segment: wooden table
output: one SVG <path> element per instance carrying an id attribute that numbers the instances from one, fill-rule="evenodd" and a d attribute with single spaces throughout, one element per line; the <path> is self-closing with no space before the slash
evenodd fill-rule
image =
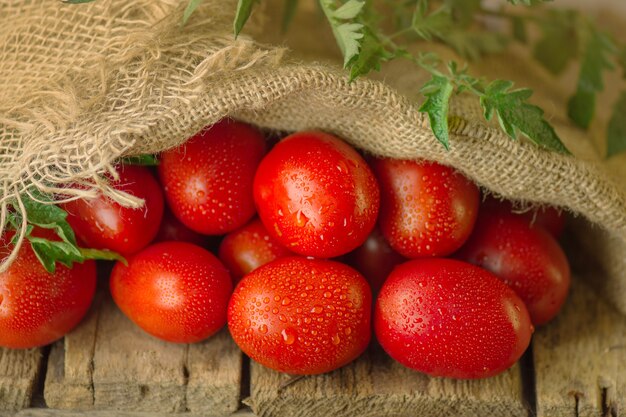
<path id="1" fill-rule="evenodd" d="M 267 369 L 243 357 L 225 330 L 202 344 L 180 345 L 162 342 L 145 334 L 122 315 L 105 292 L 97 298 L 89 315 L 83 323 L 63 340 L 47 348 L 24 351 L 0 350 L 0 416 L 151 416 L 160 415 L 245 416 L 364 416 L 550 416 L 626 416 L 626 318 L 598 298 L 582 280 L 575 278 L 569 300 L 559 317 L 535 333 L 531 347 L 519 363 L 503 374 L 490 379 L 470 381 L 431 378 L 403 367 L 389 358 L 376 345 L 352 364 L 329 374 L 296 379 Z"/>

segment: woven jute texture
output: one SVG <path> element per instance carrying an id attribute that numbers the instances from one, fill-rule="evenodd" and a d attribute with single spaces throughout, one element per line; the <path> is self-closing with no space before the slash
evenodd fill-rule
<path id="1" fill-rule="evenodd" d="M 512 77 L 520 84 L 536 88 L 536 101 L 547 109 L 549 118 L 576 157 L 559 155 L 541 149 L 524 140 L 512 141 L 493 126 L 485 125 L 476 101 L 461 97 L 454 102 L 451 114 L 451 151 L 447 151 L 432 137 L 426 116 L 418 112 L 417 91 L 424 75 L 399 63 L 390 66 L 378 79 L 360 79 L 350 84 L 336 61 L 332 40 L 314 11 L 303 17 L 291 28 L 293 42 L 288 48 L 272 46 L 277 25 L 269 6 L 263 5 L 255 14 L 243 37 L 232 39 L 233 1 L 206 0 L 186 26 L 180 25 L 184 4 L 174 0 L 98 0 L 90 4 L 68 5 L 49 0 L 0 0 L 0 177 L 2 217 L 6 216 L 6 204 L 34 188 L 55 195 L 58 200 L 93 196 L 101 191 L 123 204 L 138 206 L 142 201 L 114 191 L 101 176 L 107 172 L 115 177 L 114 162 L 119 156 L 161 151 L 179 145 L 204 127 L 228 116 L 280 131 L 321 129 L 337 134 L 360 149 L 378 156 L 433 160 L 455 167 L 484 188 L 503 197 L 531 204 L 553 204 L 579 216 L 576 226 L 580 237 L 603 267 L 596 284 L 621 311 L 626 312 L 626 178 L 618 173 L 620 162 L 603 163 L 587 135 L 569 125 L 561 111 L 563 95 L 548 76 L 514 51 L 485 61 L 474 69 L 491 76 Z"/>

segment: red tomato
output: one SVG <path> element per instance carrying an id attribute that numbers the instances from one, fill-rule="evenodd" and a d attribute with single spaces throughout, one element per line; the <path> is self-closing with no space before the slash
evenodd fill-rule
<path id="1" fill-rule="evenodd" d="M 492 197 L 488 197 L 482 204 L 481 210 L 497 212 L 498 213 L 511 213 L 523 218 L 530 224 L 542 227 L 553 236 L 558 239 L 564 230 L 566 219 L 562 212 L 551 206 L 544 206 L 527 211 L 521 212 L 517 212 L 510 201 L 504 200 L 498 200 Z"/>
<path id="2" fill-rule="evenodd" d="M 68 212 L 67 220 L 80 240 L 91 248 L 112 250 L 126 256 L 137 252 L 149 244 L 157 234 L 163 213 L 164 204 L 162 191 L 157 181 L 146 167 L 128 165 L 119 167 L 119 180 L 114 183 L 114 188 L 145 200 L 145 204 L 142 208 L 134 209 L 121 206 L 103 195 L 91 200 L 81 199 L 64 204 L 63 208 Z"/>
<path id="3" fill-rule="evenodd" d="M 246 124 L 226 119 L 191 137 L 183 146 L 162 153 L 158 170 L 165 192 L 165 196 L 174 215 L 185 225 L 196 232 L 211 235 L 224 234 L 244 225 L 253 217 L 255 210 L 252 194 L 252 185 L 255 171 L 265 152 L 265 141 L 260 132 Z"/>
<path id="4" fill-rule="evenodd" d="M 31 348 L 49 344 L 61 338 L 78 324 L 89 309 L 95 293 L 96 283 L 96 266 L 94 261 L 87 261 L 82 264 L 75 263 L 72 269 L 57 263 L 55 274 L 48 273 L 39 262 L 29 243 L 25 241 L 16 259 L 5 272 L 0 273 L 0 346 L 11 348 Z M 3 258 L 9 255 L 8 243 L 12 235 L 7 234 L 0 242 L 0 257 Z M 56 240 L 53 233 L 42 230 L 35 232 L 37 236 L 44 237 L 50 240 Z"/>
<path id="5" fill-rule="evenodd" d="M 226 322 L 226 312 L 229 298 L 232 291 L 232 283 L 228 272 L 216 257 L 209 252 L 195 245 L 183 242 L 164 242 L 152 245 L 130 258 L 128 266 L 118 262 L 112 272 L 110 282 L 111 293 L 115 302 L 127 317 L 149 334 L 164 340 L 181 343 L 193 343 L 208 338 L 222 328 Z"/>
<path id="6" fill-rule="evenodd" d="M 546 323 L 558 313 L 566 299 L 570 284 L 570 270 L 567 258 L 553 236 L 540 227 L 531 227 L 527 219 L 508 213 L 491 213 L 487 212 L 480 216 L 472 235 L 465 245 L 456 255 L 459 258 L 485 268 L 497 276 L 515 291 L 525 303 L 534 324 L 539 325 Z"/>
<path id="7" fill-rule="evenodd" d="M 363 243 L 375 225 L 379 202 L 379 189 L 373 174 L 361 156 L 351 147 L 332 135 L 314 131 L 293 134 L 277 144 L 261 163 L 255 177 L 254 188 L 254 198 L 262 221 L 270 234 L 290 250 L 303 255 L 327 258 L 342 255 L 354 249 Z"/>
<path id="8" fill-rule="evenodd" d="M 308 259 L 297 257 L 287 257 L 278 259 L 260 267 L 244 277 L 233 293 L 228 310 L 228 325 L 234 340 L 247 355 L 263 365 L 276 370 L 293 374 L 317 374 L 332 371 L 356 359 L 366 348 L 370 339 L 371 292 L 367 283 L 359 273 L 346 265 L 333 261 Z"/>
<path id="9" fill-rule="evenodd" d="M 191 243 L 202 246 L 208 243 L 208 237 L 198 233 L 188 228 L 177 219 L 169 210 L 165 210 L 159 230 L 154 240 L 155 242 L 172 241 L 179 241 Z"/>
<path id="10" fill-rule="evenodd" d="M 388 354 L 405 366 L 433 376 L 460 378 L 480 378 L 492 376 L 504 371 L 516 362 L 528 346 L 533 329 L 524 303 L 514 292 L 489 272 L 470 264 L 455 260 L 436 258 L 410 261 L 395 268 L 383 286 L 376 303 L 374 321 L 376 334 L 381 345 Z"/>
<path id="11" fill-rule="evenodd" d="M 379 223 L 381 231 L 392 247 L 403 256 L 410 258 L 446 256 L 460 248 L 472 231 L 478 211 L 479 203 L 479 190 L 474 184 L 454 169 L 431 162 L 422 162 L 388 159 L 377 159 L 371 162 L 381 187 L 381 209 Z"/>
<path id="12" fill-rule="evenodd" d="M 234 282 L 237 283 L 242 277 L 260 266 L 265 264 L 275 259 L 292 255 L 294 254 L 285 248 L 273 238 L 270 236 L 260 220 L 256 219 L 243 227 L 230 233 L 223 239 L 219 249 L 219 257 L 231 272 Z"/>
<path id="13" fill-rule="evenodd" d="M 395 266 L 406 261 L 407 259 L 393 250 L 382 235 L 378 228 L 375 228 L 363 245 L 345 256 L 346 262 L 363 274 L 370 284 L 373 292 L 377 294 L 384 282 Z"/>

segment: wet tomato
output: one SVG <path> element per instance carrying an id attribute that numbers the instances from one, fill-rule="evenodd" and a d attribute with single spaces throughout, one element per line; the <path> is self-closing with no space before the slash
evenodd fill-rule
<path id="1" fill-rule="evenodd" d="M 255 177 L 254 196 L 260 218 L 270 234 L 290 250 L 299 254 L 324 258 L 334 257 L 347 253 L 362 244 L 375 225 L 379 203 L 379 189 L 371 170 L 361 156 L 351 147 L 336 137 L 322 132 L 313 131 L 293 134 L 277 144 L 261 163 Z"/>
<path id="2" fill-rule="evenodd" d="M 472 182 L 453 169 L 433 162 L 422 162 L 387 159 L 376 159 L 371 163 L 381 186 L 381 207 L 379 225 L 381 231 L 393 249 L 408 258 L 432 257 L 449 255 L 461 247 L 472 231 L 478 211 L 479 203 L 479 190 Z"/>
<path id="3" fill-rule="evenodd" d="M 374 322 L 376 335 L 381 345 L 388 354 L 405 366 L 433 376 L 460 378 L 480 378 L 492 376 L 504 371 L 518 360 L 529 344 L 532 331 L 529 315 L 523 302 L 514 292 L 491 273 L 476 266 L 456 260 L 435 258 L 409 261 L 395 268 L 381 289 L 375 309 Z"/>
<path id="4" fill-rule="evenodd" d="M 487 211 L 495 213 L 509 213 L 525 219 L 531 226 L 543 227 L 549 233 L 553 236 L 558 239 L 561 235 L 565 227 L 566 217 L 563 213 L 556 208 L 551 206 L 543 206 L 528 210 L 520 211 L 515 209 L 512 203 L 506 200 L 499 200 L 492 197 L 488 197 L 482 204 L 481 211 Z"/>
<path id="5" fill-rule="evenodd" d="M 118 261 L 111 274 L 110 283 L 111 293 L 115 302 L 127 317 L 149 334 L 164 340 L 181 343 L 193 343 L 208 338 L 222 328 L 226 322 L 226 312 L 229 298 L 232 291 L 231 279 L 227 270 L 216 257 L 209 252 L 193 244 L 182 242 L 162 242 L 150 246 L 128 259 L 128 267 Z"/>
<path id="6" fill-rule="evenodd" d="M 333 261 L 309 259 L 300 257 L 287 257 L 278 259 L 260 267 L 244 277 L 235 290 L 229 304 L 228 323 L 233 338 L 242 350 L 254 360 L 270 368 L 293 374 L 317 374 L 332 371 L 356 359 L 366 348 L 370 339 L 371 291 L 366 281 L 358 272 L 343 264 Z"/>

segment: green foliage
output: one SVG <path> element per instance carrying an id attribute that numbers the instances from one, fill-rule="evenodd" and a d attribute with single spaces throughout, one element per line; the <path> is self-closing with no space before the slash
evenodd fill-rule
<path id="1" fill-rule="evenodd" d="M 344 58 L 344 67 L 348 68 L 349 64 L 359 53 L 361 49 L 361 41 L 364 37 L 363 30 L 364 25 L 356 20 L 361 13 L 366 3 L 360 0 L 349 0 L 338 7 L 336 2 L 332 0 L 320 0 L 320 4 L 325 15 L 332 29 L 335 38 Z"/>
<path id="2" fill-rule="evenodd" d="M 184 11 L 183 18 L 183 25 L 186 24 L 191 15 L 197 8 L 202 2 L 204 0 L 190 0 Z"/>
<path id="3" fill-rule="evenodd" d="M 619 153 L 626 151 L 626 91 L 623 91 L 619 99 L 616 103 L 614 107 L 612 116 L 608 126 L 607 137 L 607 157 L 610 157 Z"/>
<path id="4" fill-rule="evenodd" d="M 535 44 L 533 53 L 534 57 L 547 69 L 552 73 L 557 75 L 563 72 L 568 64 L 579 56 L 579 35 L 578 26 L 580 23 L 575 12 L 571 11 L 552 10 L 546 13 L 547 19 L 539 23 L 542 33 L 541 39 Z"/>
<path id="5" fill-rule="evenodd" d="M 233 25 L 235 39 L 237 37 L 243 28 L 249 17 L 252 11 L 252 9 L 255 3 L 255 0 L 238 0 L 235 17 Z"/>
<path id="6" fill-rule="evenodd" d="M 122 158 L 121 163 L 131 165 L 150 166 L 158 166 L 159 162 L 158 158 L 154 155 L 150 154 L 144 154 L 140 155 L 132 156 Z"/>
<path id="7" fill-rule="evenodd" d="M 428 98 L 419 109 L 419 111 L 427 113 L 429 118 L 432 130 L 435 136 L 443 145 L 447 149 L 449 149 L 448 118 L 449 102 L 454 89 L 453 83 L 446 77 L 439 75 L 433 75 L 431 79 L 422 87 L 421 92 Z"/>

